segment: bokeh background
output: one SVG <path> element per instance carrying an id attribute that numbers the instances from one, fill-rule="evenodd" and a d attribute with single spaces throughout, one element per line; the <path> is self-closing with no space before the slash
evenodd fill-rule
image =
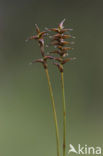
<path id="1" fill-rule="evenodd" d="M 68 63 L 65 67 L 65 88 L 67 112 L 67 153 L 68 151 L 70 142 L 76 149 L 78 144 L 92 146 L 99 146 L 103 147 L 103 1 L 101 0 L 57 0 L 17 0 L 19 1 L 13 0 L 0 0 L 0 156 L 44 156 L 56 156 L 56 152 L 55 129 L 53 119 L 52 105 L 51 104 L 46 77 L 43 69 L 40 64 L 30 65 L 30 62 L 35 59 L 40 57 L 40 53 L 38 45 L 33 41 L 25 43 L 25 39 L 35 33 L 35 22 L 39 25 L 42 31 L 46 27 L 56 27 L 62 19 L 66 18 L 65 26 L 73 29 L 72 35 L 76 36 L 74 50 L 69 55 L 78 58 L 74 62 Z M 62 146 L 62 108 L 61 95 L 60 76 L 58 70 L 49 63 L 49 68 L 56 104 L 61 140 L 61 148 Z M 50 49 L 48 47 L 46 51 L 47 53 Z M 61 150 L 61 156 L 62 154 L 62 148 Z"/>

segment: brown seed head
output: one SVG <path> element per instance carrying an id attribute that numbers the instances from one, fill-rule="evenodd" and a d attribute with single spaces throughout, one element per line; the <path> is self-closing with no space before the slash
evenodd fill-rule
<path id="1" fill-rule="evenodd" d="M 37 24 L 35 24 L 37 35 L 34 35 L 28 38 L 26 41 L 30 40 L 35 39 L 39 41 L 39 40 L 43 39 L 43 37 L 46 33 L 46 31 L 40 32 L 40 30 Z"/>

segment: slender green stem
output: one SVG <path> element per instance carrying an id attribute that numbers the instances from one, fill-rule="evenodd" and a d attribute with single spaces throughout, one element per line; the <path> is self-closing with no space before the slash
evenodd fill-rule
<path id="1" fill-rule="evenodd" d="M 47 67 L 45 70 L 48 82 L 49 89 L 52 103 L 53 110 L 54 118 L 55 125 L 56 131 L 56 135 L 57 149 L 57 156 L 60 156 L 59 147 L 59 134 L 58 127 L 57 118 L 55 106 L 54 98 L 51 84 L 49 75 Z"/>
<path id="2" fill-rule="evenodd" d="M 61 72 L 61 76 L 62 90 L 63 104 L 63 156 L 65 156 L 66 152 L 66 110 L 65 97 L 64 84 L 64 74 L 65 73 Z"/>

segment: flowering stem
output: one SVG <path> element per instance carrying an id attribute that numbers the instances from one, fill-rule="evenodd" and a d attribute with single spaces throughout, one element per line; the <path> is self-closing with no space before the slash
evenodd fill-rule
<path id="1" fill-rule="evenodd" d="M 60 156 L 59 147 L 59 134 L 58 127 L 57 118 L 55 106 L 54 98 L 51 84 L 49 75 L 47 67 L 45 70 L 47 79 L 48 81 L 49 90 L 51 98 L 53 111 L 54 117 L 55 126 L 56 130 L 56 135 L 57 149 L 57 156 Z"/>
<path id="2" fill-rule="evenodd" d="M 66 110 L 65 97 L 64 84 L 64 74 L 65 73 L 61 72 L 61 76 L 62 90 L 63 104 L 63 156 L 65 156 L 66 150 Z"/>

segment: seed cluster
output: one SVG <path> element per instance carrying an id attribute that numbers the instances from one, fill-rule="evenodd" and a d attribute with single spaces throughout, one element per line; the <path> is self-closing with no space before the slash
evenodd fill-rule
<path id="1" fill-rule="evenodd" d="M 54 57 L 54 60 L 58 61 L 58 63 L 56 62 L 53 63 L 59 68 L 60 72 L 63 72 L 63 65 L 71 60 L 73 60 L 76 58 L 66 58 L 68 55 L 68 50 L 69 50 L 73 49 L 69 46 L 70 47 L 66 46 L 69 45 L 73 42 L 66 41 L 65 39 L 75 38 L 70 35 L 69 35 L 65 33 L 72 30 L 70 29 L 65 29 L 63 25 L 65 21 L 65 18 L 59 25 L 57 28 L 52 28 L 48 30 L 51 31 L 52 31 L 56 33 L 57 34 L 52 35 L 51 38 L 51 43 L 54 47 L 58 48 L 50 53 L 55 54 L 59 55 L 57 56 L 59 57 Z"/>
<path id="2" fill-rule="evenodd" d="M 65 21 L 65 19 L 62 21 L 61 22 L 57 28 L 51 28 L 41 32 L 37 24 L 35 24 L 37 35 L 34 35 L 28 38 L 27 41 L 30 40 L 34 39 L 38 41 L 39 44 L 42 57 L 42 58 L 32 61 L 32 63 L 37 62 L 38 62 L 42 63 L 45 69 L 47 68 L 47 60 L 50 59 L 54 60 L 53 64 L 57 66 L 61 73 L 62 71 L 63 73 L 63 65 L 71 60 L 74 60 L 75 58 L 66 57 L 68 56 L 68 51 L 72 49 L 70 46 L 66 46 L 69 45 L 71 45 L 73 42 L 66 41 L 66 39 L 75 38 L 70 35 L 65 33 L 68 33 L 66 32 L 71 31 L 71 29 L 65 29 L 63 25 Z M 45 55 L 45 51 L 44 48 L 45 46 L 44 41 L 44 37 L 48 37 L 48 35 L 46 35 L 50 32 L 52 32 L 56 33 L 49 37 L 51 38 L 50 44 L 56 48 L 54 51 L 50 52 L 50 54 L 49 55 Z M 57 54 L 58 56 L 59 57 L 55 57 L 55 55 L 53 54 Z M 49 35 L 51 35 L 50 33 Z"/>

